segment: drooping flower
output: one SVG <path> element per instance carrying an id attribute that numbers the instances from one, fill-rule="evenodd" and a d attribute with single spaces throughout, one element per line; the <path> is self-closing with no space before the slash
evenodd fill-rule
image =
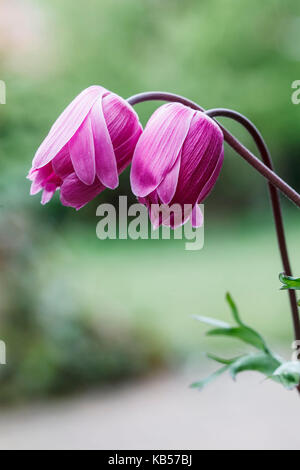
<path id="1" fill-rule="evenodd" d="M 61 204 L 79 209 L 88 203 L 106 188 L 115 189 L 119 182 L 119 175 L 131 162 L 135 146 L 142 132 L 142 128 L 137 115 L 131 106 L 122 98 L 100 86 L 92 86 L 81 93 L 66 109 L 52 127 L 49 134 L 39 148 L 34 158 L 28 177 L 32 182 L 31 196 L 43 190 L 42 204 L 48 203 L 57 189 L 60 189 Z"/>
<path id="2" fill-rule="evenodd" d="M 132 164 L 131 175 L 131 182 L 133 193 L 138 197 L 140 202 L 148 207 L 151 220 L 154 226 L 166 225 L 174 227 L 181 225 L 190 218 L 193 226 L 200 226 L 203 220 L 199 206 L 212 190 L 220 173 L 224 158 L 223 134 L 219 127 L 212 119 L 201 112 L 197 111 L 178 103 L 162 105 L 151 117 L 135 148 Z M 168 208 L 172 206 L 181 208 L 180 214 L 175 216 L 166 210 L 166 218 L 163 211 L 157 210 L 160 205 Z"/>

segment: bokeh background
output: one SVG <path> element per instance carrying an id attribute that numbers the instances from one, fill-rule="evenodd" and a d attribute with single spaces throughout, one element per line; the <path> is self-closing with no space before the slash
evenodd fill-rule
<path id="1" fill-rule="evenodd" d="M 36 149 L 61 111 L 81 90 L 93 84 L 100 84 L 124 97 L 143 91 L 162 90 L 182 94 L 208 108 L 223 107 L 233 108 L 250 117 L 262 131 L 270 147 L 278 173 L 300 192 L 300 107 L 291 103 L 292 82 L 300 78 L 300 5 L 293 0 L 250 1 L 220 0 L 52 0 L 0 0 L 0 78 L 7 84 L 7 105 L 0 105 L 0 263 L 0 336 L 7 344 L 7 366 L 0 368 L 0 402 L 8 424 L 10 419 L 5 408 L 64 396 L 64 400 L 82 391 L 108 389 L 116 393 L 124 383 L 147 380 L 147 391 L 152 385 L 152 376 L 158 387 L 188 364 L 191 382 L 214 368 L 202 355 L 207 350 L 233 352 L 226 342 L 207 341 L 204 336 L 205 329 L 191 318 L 194 313 L 228 319 L 229 313 L 224 301 L 225 292 L 229 290 L 239 305 L 245 320 L 264 334 L 272 345 L 290 357 L 292 333 L 287 295 L 279 290 L 278 274 L 281 269 L 265 181 L 227 147 L 224 167 L 217 186 L 205 205 L 205 248 L 199 252 L 186 252 L 181 241 L 99 241 L 96 237 L 96 207 L 103 201 L 117 203 L 119 195 L 126 195 L 134 203 L 129 184 L 129 170 L 122 175 L 119 188 L 113 192 L 108 190 L 79 212 L 60 206 L 58 195 L 46 208 L 40 205 L 39 196 L 29 198 L 29 182 L 25 179 Z M 283 200 L 291 255 L 294 268 L 300 271 L 299 214 L 292 204 Z M 165 398 L 183 387 L 187 391 L 173 408 L 177 410 L 193 396 L 193 406 L 202 406 L 203 396 L 187 389 L 189 380 L 170 381 Z M 239 395 L 238 385 L 229 384 L 227 400 L 237 399 L 241 408 L 251 384 Z M 158 104 L 150 103 L 136 107 L 143 125 Z M 248 136 L 230 121 L 227 125 L 250 149 L 255 150 Z M 138 445 L 137 435 L 132 430 L 131 439 L 133 449 Z M 149 435 L 140 445 L 151 447 L 154 443 Z M 210 400 L 223 399 L 215 390 Z M 288 396 L 283 394 L 279 400 L 283 407 Z M 112 449 L 123 442 L 111 439 Z M 48 444 L 55 446 L 55 431 Z M 166 435 L 173 435 L 165 422 Z M 197 426 L 191 416 L 190 429 Z M 85 446 L 83 435 L 77 446 Z M 7 447 L 15 442 L 13 433 Z M 169 445 L 180 445 L 175 438 Z M 218 438 L 212 448 L 222 444 Z M 60 436 L 61 445 L 69 444 Z M 269 390 L 261 395 L 269 399 Z M 161 437 L 161 446 L 169 444 Z"/>

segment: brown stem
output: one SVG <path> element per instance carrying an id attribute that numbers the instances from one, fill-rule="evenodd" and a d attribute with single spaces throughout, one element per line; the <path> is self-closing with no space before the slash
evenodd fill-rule
<path id="1" fill-rule="evenodd" d="M 219 125 L 223 132 L 225 141 L 252 166 L 267 179 L 293 202 L 300 208 L 300 195 L 283 180 L 272 170 L 255 156 L 232 135 L 224 127 L 219 124 Z M 179 102 L 196 110 L 203 111 L 205 110 L 197 104 L 183 97 L 169 93 L 159 92 L 148 92 L 139 94 L 132 97 L 127 100 L 131 105 L 134 105 L 145 101 L 158 100 L 172 102 Z"/>
<path id="2" fill-rule="evenodd" d="M 269 168 L 273 170 L 273 162 L 268 148 L 262 136 L 254 124 L 244 116 L 237 112 L 231 110 L 220 108 L 206 111 L 206 114 L 213 118 L 218 117 L 228 117 L 240 123 L 246 128 L 253 138 L 264 162 Z M 276 187 L 269 183 L 268 182 L 277 235 L 284 271 L 289 276 L 293 276 L 288 253 L 281 207 L 279 193 Z M 290 300 L 295 336 L 295 340 L 300 340 L 300 324 L 296 293 L 293 289 L 288 291 Z"/>
<path id="3" fill-rule="evenodd" d="M 250 133 L 254 140 L 264 162 L 270 169 L 274 170 L 274 168 L 270 152 L 261 134 L 253 123 L 247 118 L 241 114 L 232 110 L 220 108 L 207 111 L 204 113 L 213 118 L 220 117 L 228 117 L 240 123 Z M 289 258 L 287 246 L 280 200 L 279 190 L 269 182 L 268 184 L 277 236 L 279 248 L 285 274 L 289 276 L 293 275 Z M 288 290 L 294 330 L 295 340 L 300 341 L 300 323 L 296 292 L 293 290 Z M 300 383 L 297 390 L 300 394 Z"/>
<path id="4" fill-rule="evenodd" d="M 292 272 L 288 254 L 282 214 L 278 189 L 282 191 L 285 195 L 300 208 L 300 195 L 276 174 L 273 169 L 273 164 L 271 156 L 267 146 L 261 134 L 251 121 L 242 115 L 231 110 L 221 108 L 212 110 L 205 112 L 211 117 L 228 117 L 234 119 L 245 127 L 254 139 L 262 158 L 263 162 L 258 159 L 245 147 L 226 129 L 218 123 L 223 132 L 225 141 L 240 155 L 268 180 L 270 194 L 279 247 L 285 274 L 292 276 Z M 181 96 L 169 93 L 161 92 L 149 92 L 136 95 L 127 100 L 132 105 L 147 101 L 158 100 L 172 102 L 179 102 L 196 110 L 204 112 L 204 109 L 197 104 Z M 296 340 L 300 340 L 300 323 L 296 295 L 295 291 L 289 290 L 289 296 L 293 322 L 295 336 Z M 300 384 L 298 390 L 300 393 Z"/>

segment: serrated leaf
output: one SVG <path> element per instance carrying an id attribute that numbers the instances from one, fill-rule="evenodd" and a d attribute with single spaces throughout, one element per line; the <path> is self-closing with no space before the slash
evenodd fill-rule
<path id="1" fill-rule="evenodd" d="M 209 384 L 215 380 L 223 374 L 229 369 L 229 366 L 227 365 L 218 370 L 217 371 L 206 378 L 198 382 L 193 383 L 191 386 L 191 388 L 197 388 L 200 390 L 204 388 L 205 386 Z"/>
<path id="2" fill-rule="evenodd" d="M 226 299 L 229 305 L 234 319 L 239 326 L 245 326 L 240 317 L 239 312 L 236 305 L 231 296 L 230 293 L 227 293 L 226 295 Z"/>
<path id="3" fill-rule="evenodd" d="M 296 278 L 289 276 L 288 276 L 283 273 L 282 272 L 279 276 L 280 281 L 285 285 L 281 287 L 281 290 L 291 289 L 294 290 L 300 290 L 300 278 Z"/>
<path id="4" fill-rule="evenodd" d="M 230 374 L 234 380 L 239 373 L 246 371 L 254 371 L 259 372 L 269 377 L 273 376 L 274 372 L 282 365 L 279 360 L 270 354 L 264 353 L 257 354 L 252 354 L 244 356 L 238 360 L 229 367 Z"/>
<path id="5" fill-rule="evenodd" d="M 237 339 L 249 344 L 262 351 L 267 352 L 269 351 L 267 346 L 265 342 L 261 336 L 254 330 L 250 328 L 246 327 L 237 327 L 235 328 L 219 328 L 208 331 L 207 334 L 209 336 L 225 336 Z"/>
<path id="6" fill-rule="evenodd" d="M 196 315 L 193 315 L 193 318 L 201 322 L 210 326 L 214 326 L 218 328 L 229 329 L 230 329 L 230 325 L 225 322 L 221 321 L 220 320 L 208 317 Z"/>

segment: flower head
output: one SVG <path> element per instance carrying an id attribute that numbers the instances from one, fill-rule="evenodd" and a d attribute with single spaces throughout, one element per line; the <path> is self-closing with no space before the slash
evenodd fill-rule
<path id="1" fill-rule="evenodd" d="M 31 191 L 32 195 L 43 190 L 42 203 L 46 204 L 53 196 L 56 190 L 60 188 L 61 204 L 79 209 L 85 205 L 106 188 L 114 189 L 118 186 L 120 173 L 128 166 L 131 161 L 134 149 L 142 131 L 137 115 L 131 106 L 123 99 L 100 86 L 92 86 L 81 93 L 66 109 L 52 127 L 49 134 L 39 148 L 34 158 L 28 177 L 32 182 Z"/>
<path id="2" fill-rule="evenodd" d="M 153 114 L 138 142 L 133 157 L 131 175 L 131 183 L 133 192 L 138 197 L 140 202 L 147 205 L 152 223 L 157 227 L 162 224 L 175 227 L 184 223 L 190 218 L 194 226 L 201 225 L 202 219 L 198 205 L 208 196 L 215 184 L 220 172 L 224 158 L 223 137 L 222 131 L 214 121 L 203 113 L 177 103 L 163 105 Z M 182 215 L 179 220 L 165 220 L 161 212 L 152 209 L 153 204 L 156 208 L 160 204 L 170 206 L 176 205 L 182 207 Z"/>

